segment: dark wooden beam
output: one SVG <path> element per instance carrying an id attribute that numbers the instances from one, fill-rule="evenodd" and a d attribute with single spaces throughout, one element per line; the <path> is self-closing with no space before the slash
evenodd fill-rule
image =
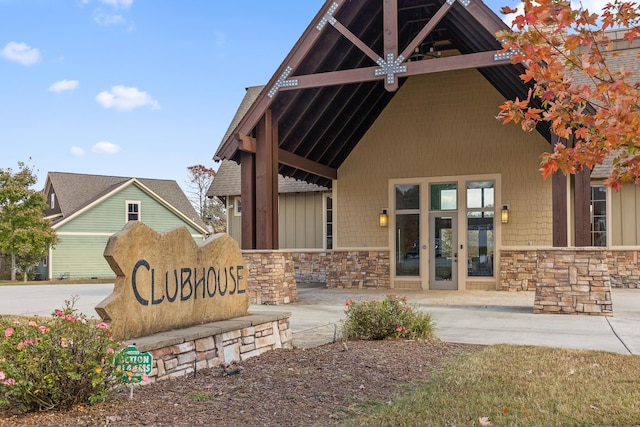
<path id="1" fill-rule="evenodd" d="M 240 141 L 236 138 L 236 134 L 243 135 L 249 135 L 262 116 L 264 111 L 270 106 L 275 97 L 271 97 L 267 96 L 268 91 L 273 87 L 289 66 L 294 71 L 296 69 L 320 36 L 321 32 L 316 27 L 326 14 L 330 7 L 335 3 L 337 7 L 334 14 L 338 12 L 346 0 L 326 0 L 324 5 L 317 14 L 295 45 L 271 78 L 266 87 L 239 123 L 236 129 L 237 132 L 222 143 L 216 153 L 216 158 L 229 158 L 239 149 Z"/>
<path id="2" fill-rule="evenodd" d="M 240 153 L 241 169 L 241 200 L 242 204 L 241 221 L 241 248 L 246 250 L 251 249 L 255 249 L 255 201 L 256 197 L 255 176 L 255 155 L 244 151 Z"/>
<path id="3" fill-rule="evenodd" d="M 256 139 L 252 137 L 245 135 L 238 135 L 237 138 L 240 142 L 238 149 L 242 151 L 246 151 L 248 152 L 255 153 L 256 151 Z"/>
<path id="4" fill-rule="evenodd" d="M 376 53 L 349 30 L 337 20 L 333 25 L 339 32 L 359 49 L 375 63 L 380 57 L 380 55 Z"/>
<path id="5" fill-rule="evenodd" d="M 289 66 L 295 72 L 296 69 L 320 36 L 321 32 L 316 27 L 326 14 L 329 9 L 334 3 L 338 5 L 334 14 L 337 13 L 346 0 L 327 0 L 324 5 L 296 44 L 267 84 L 265 90 L 258 98 L 241 121 L 238 128 L 240 134 L 249 134 L 260 119 L 263 113 L 271 104 L 274 98 L 270 98 L 267 94 L 268 90 L 274 87 L 277 81 Z"/>
<path id="6" fill-rule="evenodd" d="M 445 1 L 441 7 L 427 23 L 423 28 L 409 44 L 403 52 L 402 54 L 405 59 L 408 59 L 413 54 L 415 49 L 420 45 L 433 30 L 442 19 L 447 13 L 451 7 L 453 3 L 449 3 Z"/>
<path id="7" fill-rule="evenodd" d="M 581 247 L 586 246 L 591 246 L 591 225 L 590 214 L 591 186 L 590 181 L 591 169 L 585 168 L 574 175 L 574 208 L 575 246 Z"/>
<path id="8" fill-rule="evenodd" d="M 267 109 L 263 117 L 258 123 L 256 130 L 256 204 L 255 208 L 256 222 L 256 249 L 278 249 L 277 234 L 275 240 L 273 230 L 277 228 L 277 213 L 274 213 L 274 208 L 277 212 L 277 144 L 274 140 L 274 127 L 272 121 L 271 111 Z M 276 220 L 274 225 L 274 216 Z"/>
<path id="9" fill-rule="evenodd" d="M 383 39 L 384 53 L 383 58 L 386 62 L 388 55 L 392 55 L 394 59 L 398 58 L 398 11 L 397 0 L 383 0 Z M 398 78 L 395 78 L 392 83 L 385 82 L 385 88 L 387 91 L 394 92 L 398 89 Z"/>
<path id="10" fill-rule="evenodd" d="M 336 180 L 337 178 L 337 170 L 335 169 L 310 160 L 304 157 L 294 154 L 282 149 L 279 149 L 278 154 L 278 159 L 279 163 L 289 166 L 329 179 Z"/>
<path id="11" fill-rule="evenodd" d="M 567 177 L 562 172 L 558 171 L 552 175 L 552 231 L 553 237 L 552 239 L 554 247 L 568 247 L 568 234 L 567 221 L 568 217 L 567 200 Z M 552 133 L 552 147 L 559 143 L 566 144 L 566 141 Z"/>
<path id="12" fill-rule="evenodd" d="M 416 75 L 435 73 L 440 72 L 476 68 L 481 68 L 508 65 L 512 64 L 509 59 L 499 60 L 493 59 L 497 51 L 484 52 L 418 61 L 404 63 L 407 67 L 407 72 L 396 75 L 399 77 L 408 77 Z M 298 80 L 298 85 L 294 87 L 284 87 L 280 89 L 282 91 L 347 84 L 386 79 L 386 76 L 375 76 L 374 71 L 380 67 L 374 66 L 349 70 L 345 70 L 298 76 L 294 77 Z"/>

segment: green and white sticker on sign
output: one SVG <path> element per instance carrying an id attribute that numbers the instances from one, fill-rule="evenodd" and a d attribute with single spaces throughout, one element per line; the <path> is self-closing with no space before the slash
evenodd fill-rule
<path id="1" fill-rule="evenodd" d="M 121 351 L 115 358 L 116 371 L 116 375 L 120 376 L 121 380 L 125 383 L 130 384 L 139 383 L 146 379 L 146 376 L 151 373 L 153 364 L 153 358 L 151 354 L 147 352 L 143 353 L 139 352 L 136 347 L 132 345 Z"/>

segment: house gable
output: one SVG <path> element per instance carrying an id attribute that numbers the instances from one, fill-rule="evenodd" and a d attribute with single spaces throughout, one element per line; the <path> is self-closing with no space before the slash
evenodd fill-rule
<path id="1" fill-rule="evenodd" d="M 173 210 L 143 189 L 141 185 L 134 183 L 120 188 L 99 201 L 82 210 L 65 221 L 60 223 L 55 227 L 60 235 L 70 232 L 79 233 L 106 233 L 111 234 L 121 229 L 127 221 L 126 213 L 128 203 L 140 203 L 140 220 L 155 230 L 163 231 L 180 226 L 186 226 L 192 235 L 203 235 L 202 230 L 195 227 L 192 223 L 188 222 Z"/>

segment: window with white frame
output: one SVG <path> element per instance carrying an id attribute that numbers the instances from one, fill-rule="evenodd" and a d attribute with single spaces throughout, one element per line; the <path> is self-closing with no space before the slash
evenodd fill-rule
<path id="1" fill-rule="evenodd" d="M 470 181 L 466 183 L 467 225 L 467 273 L 469 277 L 493 277 L 494 265 L 495 237 L 494 233 L 495 203 L 494 198 L 495 194 L 493 181 Z"/>
<path id="2" fill-rule="evenodd" d="M 237 216 L 241 216 L 242 210 L 242 206 L 241 197 L 239 196 L 235 196 L 234 199 L 234 205 L 233 203 L 234 211 L 234 215 Z"/>
<path id="3" fill-rule="evenodd" d="M 606 246 L 606 221 L 607 223 L 606 195 L 607 191 L 604 185 L 591 185 L 590 210 L 591 234 L 591 246 Z"/>
<path id="4" fill-rule="evenodd" d="M 141 202 L 139 201 L 127 201 L 126 204 L 126 221 L 139 221 L 140 219 L 140 208 Z"/>
<path id="5" fill-rule="evenodd" d="M 50 195 L 50 207 L 51 209 L 55 209 L 55 193 L 52 192 Z"/>
<path id="6" fill-rule="evenodd" d="M 325 199 L 325 249 L 329 250 L 333 249 L 333 222 L 334 224 L 333 215 L 333 202 L 331 196 L 326 196 Z"/>

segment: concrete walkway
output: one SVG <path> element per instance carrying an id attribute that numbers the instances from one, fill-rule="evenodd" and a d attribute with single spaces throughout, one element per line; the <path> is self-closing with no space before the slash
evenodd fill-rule
<path id="1" fill-rule="evenodd" d="M 442 341 L 478 344 L 491 344 L 504 343 L 601 350 L 619 353 L 640 355 L 640 289 L 613 289 L 614 317 L 548 315 L 532 314 L 533 292 L 448 291 L 329 290 L 321 284 L 300 284 L 299 289 L 299 303 L 275 306 L 252 305 L 249 310 L 254 313 L 280 311 L 291 312 L 291 326 L 294 336 L 294 346 L 309 347 L 326 343 L 338 337 L 340 321 L 344 318 L 345 302 L 349 299 L 360 301 L 376 298 L 381 299 L 391 292 L 407 297 L 410 304 L 421 310 L 431 313 L 437 325 L 436 334 Z M 113 284 L 91 284 L 87 285 L 52 285 L 0 286 L 0 314 L 39 315 L 49 315 L 56 308 L 62 307 L 65 299 L 78 295 L 76 307 L 88 316 L 97 316 L 94 307 L 113 290 Z"/>

